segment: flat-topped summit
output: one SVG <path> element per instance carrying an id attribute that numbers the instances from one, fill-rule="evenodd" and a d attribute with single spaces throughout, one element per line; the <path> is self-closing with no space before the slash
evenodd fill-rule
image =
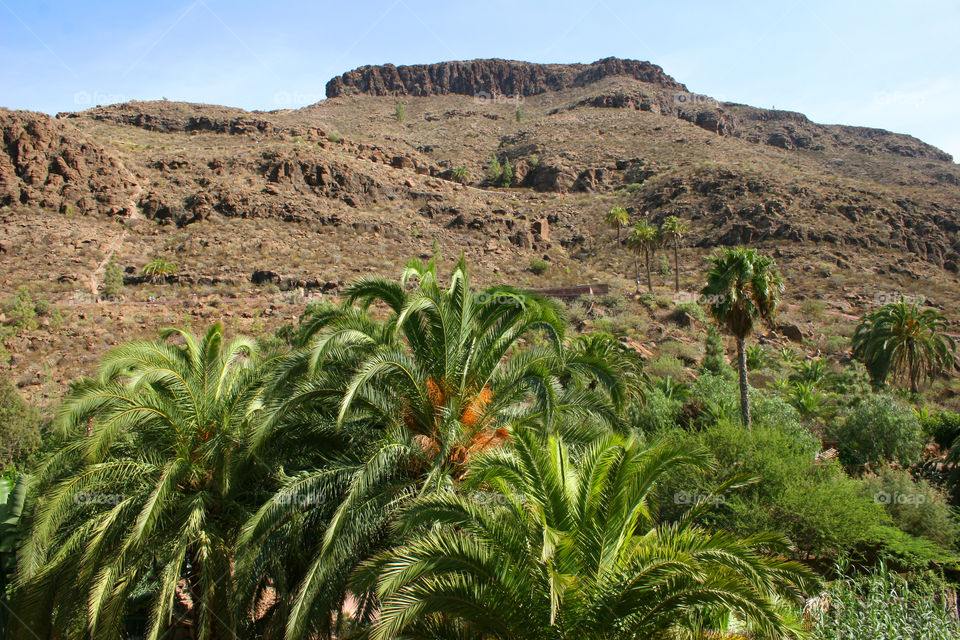
<path id="1" fill-rule="evenodd" d="M 685 86 L 666 74 L 661 67 L 650 62 L 610 57 L 588 64 L 542 64 L 500 59 L 483 59 L 447 62 L 425 65 L 395 66 L 390 64 L 366 66 L 350 71 L 329 81 L 326 87 L 327 98 L 356 94 L 364 94 L 382 96 L 421 96 L 455 94 L 462 95 L 492 94 L 530 96 L 546 92 L 587 85 L 611 76 L 623 76 L 668 88 L 685 91 Z"/>

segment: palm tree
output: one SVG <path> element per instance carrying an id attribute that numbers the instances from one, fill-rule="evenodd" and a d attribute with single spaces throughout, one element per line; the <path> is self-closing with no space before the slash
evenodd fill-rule
<path id="1" fill-rule="evenodd" d="M 674 251 L 675 263 L 674 267 L 675 281 L 675 291 L 679 293 L 679 246 L 681 238 L 687 233 L 689 229 L 687 224 L 676 216 L 672 215 L 665 219 L 661 226 L 661 233 L 666 237 L 672 238 Z"/>
<path id="2" fill-rule="evenodd" d="M 564 345 L 564 324 L 556 303 L 506 286 L 475 292 L 470 286 L 463 258 L 454 267 L 447 286 L 441 286 L 434 264 L 410 263 L 399 282 L 382 278 L 363 278 L 345 290 L 345 307 L 320 309 L 304 322 L 303 347 L 287 366 L 301 374 L 281 384 L 288 391 L 283 402 L 271 410 L 274 433 L 283 433 L 287 414 L 296 417 L 308 405 L 334 428 L 352 434 L 353 446 L 320 468 L 289 472 L 289 481 L 247 524 L 239 546 L 250 551 L 238 564 L 241 582 L 250 586 L 279 580 L 260 572 L 260 567 L 279 567 L 291 548 L 304 548 L 304 539 L 289 537 L 304 529 L 290 523 L 311 522 L 300 579 L 281 579 L 291 589 L 279 598 L 292 603 L 286 615 L 286 637 L 292 639 L 330 630 L 346 595 L 346 579 L 358 563 L 391 543 L 390 526 L 400 508 L 417 495 L 444 491 L 464 479 L 469 461 L 480 452 L 500 447 L 509 440 L 513 425 L 536 419 L 551 429 L 576 431 L 585 418 L 609 418 L 625 400 L 628 377 L 599 356 L 597 345 Z M 362 603 L 359 621 L 374 612 L 372 592 L 355 594 Z M 316 497 L 306 505 L 296 497 L 304 494 Z M 374 319 L 369 312 L 377 306 L 383 319 Z"/>
<path id="3" fill-rule="evenodd" d="M 815 583 L 811 571 L 780 556 L 788 543 L 778 535 L 756 534 L 743 541 L 726 532 L 712 533 L 693 523 L 711 500 L 699 501 L 676 523 L 656 523 L 652 501 L 659 480 L 668 474 L 709 467 L 705 453 L 668 443 L 645 448 L 635 440 L 609 436 L 594 442 L 577 461 L 559 437 L 542 438 L 527 430 L 516 432 L 513 449 L 485 453 L 471 466 L 470 483 L 461 492 L 446 491 L 411 502 L 399 524 L 408 541 L 368 562 L 354 578 L 361 589 L 374 583 L 384 604 L 370 634 L 373 640 L 396 638 L 499 638 L 504 640 L 605 639 L 708 637 L 725 630 L 732 615 L 766 638 L 792 638 L 801 626 L 792 608 Z M 736 481 L 721 486 L 721 491 L 730 489 Z"/>
<path id="4" fill-rule="evenodd" d="M 174 263 L 168 261 L 163 258 L 158 257 L 143 267 L 142 274 L 148 276 L 154 284 L 158 284 L 162 283 L 170 276 L 176 273 L 177 268 Z"/>
<path id="5" fill-rule="evenodd" d="M 736 248 L 726 249 L 711 258 L 712 266 L 707 275 L 707 283 L 701 292 L 711 315 L 719 325 L 733 335 L 737 342 L 741 413 L 744 425 L 750 427 L 751 421 L 745 340 L 752 332 L 757 320 L 773 326 L 778 303 L 784 287 L 782 278 L 769 257 L 760 255 L 753 249 Z"/>
<path id="6" fill-rule="evenodd" d="M 271 362 L 261 357 L 254 342 L 242 336 L 226 343 L 219 322 L 201 338 L 181 330 L 165 330 L 157 342 L 128 342 L 106 355 L 97 378 L 79 381 L 56 418 L 67 436 L 64 445 L 44 462 L 33 483 L 39 501 L 31 516 L 28 541 L 21 547 L 20 566 L 22 637 L 46 637 L 51 626 L 57 637 L 75 637 L 78 621 L 91 637 L 119 637 L 131 595 L 149 594 L 149 627 L 146 638 L 157 639 L 179 621 L 190 626 L 198 638 L 235 637 L 236 621 L 233 613 L 231 567 L 239 529 L 257 503 L 260 485 L 268 474 L 256 460 L 244 454 L 248 434 L 260 402 L 261 379 Z"/>
<path id="7" fill-rule="evenodd" d="M 652 255 L 655 250 L 661 243 L 661 236 L 659 230 L 656 226 L 650 225 L 645 218 L 633 226 L 627 239 L 628 245 L 635 251 L 635 269 L 637 288 L 639 292 L 639 272 L 636 255 L 642 252 L 644 256 L 648 289 L 651 294 L 653 292 L 651 276 L 650 263 Z"/>
<path id="8" fill-rule="evenodd" d="M 617 206 L 610 209 L 605 216 L 605 221 L 611 228 L 615 228 L 617 233 L 617 244 L 620 245 L 621 239 L 620 232 L 622 228 L 629 226 L 630 220 L 628 212 L 622 207 Z"/>
<path id="9" fill-rule="evenodd" d="M 878 310 L 864 315 L 852 338 L 853 356 L 865 364 L 875 385 L 882 386 L 890 374 L 895 379 L 903 378 L 909 381 L 911 392 L 917 393 L 921 382 L 931 379 L 955 364 L 956 341 L 946 333 L 947 321 L 943 315 L 930 308 L 921 310 L 917 301 L 909 303 L 902 298 L 899 302 L 886 304 Z"/>
<path id="10" fill-rule="evenodd" d="M 7 637 L 6 632 L 10 609 L 8 599 L 9 589 L 16 570 L 16 549 L 18 545 L 21 531 L 20 521 L 26 497 L 27 476 L 14 474 L 10 476 L 0 476 L 0 637 Z"/>

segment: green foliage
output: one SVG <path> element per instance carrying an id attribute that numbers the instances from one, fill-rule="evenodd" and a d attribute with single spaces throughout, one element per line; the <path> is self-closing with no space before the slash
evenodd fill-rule
<path id="1" fill-rule="evenodd" d="M 559 640 L 579 638 L 632 639 L 677 636 L 695 628 L 699 635 L 727 630 L 728 616 L 717 615 L 718 608 L 733 613 L 749 628 L 771 639 L 793 637 L 800 625 L 785 603 L 799 601 L 798 594 L 816 586 L 810 571 L 781 557 L 782 541 L 771 535 L 739 541 L 724 533 L 712 533 L 695 524 L 695 516 L 660 525 L 646 517 L 658 481 L 668 473 L 682 474 L 708 466 L 700 450 L 666 444 L 648 448 L 612 437 L 598 439 L 579 460 L 559 438 L 542 439 L 520 429 L 514 451 L 503 451 L 481 457 L 469 474 L 469 485 L 482 499 L 447 491 L 414 501 L 404 513 L 399 526 L 409 539 L 372 562 L 363 586 L 376 584 L 383 605 L 370 637 L 375 640 L 403 637 L 465 637 L 495 637 L 507 640 Z M 704 504 L 694 504 L 691 515 L 705 510 Z"/>
<path id="2" fill-rule="evenodd" d="M 549 263 L 539 258 L 535 257 L 531 257 L 529 264 L 529 270 L 536 275 L 544 275 L 549 269 Z"/>
<path id="3" fill-rule="evenodd" d="M 41 424 L 39 411 L 32 407 L 21 397 L 16 388 L 7 378 L 0 379 L 0 471 L 21 466 L 30 454 L 37 450 L 41 443 Z"/>
<path id="4" fill-rule="evenodd" d="M 917 461 L 925 443 L 919 420 L 913 410 L 891 396 L 872 394 L 847 411 L 845 418 L 834 421 L 830 426 L 828 433 L 831 438 L 838 442 L 836 446 L 844 463 L 851 466 L 876 465 L 892 461 L 908 467 Z"/>
<path id="5" fill-rule="evenodd" d="M 487 179 L 490 184 L 496 185 L 500 183 L 503 169 L 496 155 L 497 154 L 492 154 L 486 170 Z"/>
<path id="6" fill-rule="evenodd" d="M 875 475 L 869 475 L 864 478 L 864 493 L 884 506 L 892 521 L 903 532 L 919 538 L 925 538 L 944 548 L 951 548 L 955 546 L 960 530 L 955 516 L 944 495 L 926 481 L 914 479 L 909 472 L 899 469 L 883 468 Z"/>
<path id="7" fill-rule="evenodd" d="M 889 377 L 908 381 L 911 392 L 916 393 L 924 380 L 929 380 L 955 365 L 956 342 L 947 332 L 948 324 L 945 317 L 933 309 L 920 309 L 919 302 L 908 303 L 902 297 L 899 302 L 886 304 L 878 310 L 865 315 L 858 326 L 852 339 L 853 355 L 866 365 L 876 386 L 881 388 Z"/>
<path id="8" fill-rule="evenodd" d="M 773 364 L 773 359 L 770 353 L 761 345 L 750 345 L 745 348 L 748 369 L 752 371 L 758 371 L 769 367 Z"/>
<path id="9" fill-rule="evenodd" d="M 335 132 L 330 132 L 332 133 L 327 134 L 326 139 L 330 142 L 334 143 L 338 143 L 342 141 L 342 137 L 339 133 Z"/>
<path id="10" fill-rule="evenodd" d="M 673 394 L 668 395 L 662 387 L 662 382 L 647 393 L 644 404 L 637 411 L 635 427 L 644 434 L 656 434 L 667 430 L 675 426 L 678 415 L 682 406 L 682 400 L 678 397 L 673 397 Z"/>
<path id="11" fill-rule="evenodd" d="M 119 266 L 112 255 L 105 268 L 103 283 L 103 293 L 110 296 L 119 295 L 124 288 L 123 274 Z"/>
<path id="12" fill-rule="evenodd" d="M 27 287 L 21 286 L 17 290 L 14 296 L 8 300 L 5 306 L 6 312 L 14 321 L 13 325 L 16 331 L 24 331 L 33 330 L 38 327 L 37 318 L 39 314 L 38 306 L 41 302 L 35 299 Z"/>
<path id="13" fill-rule="evenodd" d="M 464 184 L 468 184 L 471 179 L 471 174 L 467 167 L 462 165 L 455 168 L 452 172 L 452 176 L 453 180 L 459 183 Z"/>
<path id="14" fill-rule="evenodd" d="M 960 434 L 960 414 L 946 410 L 941 410 L 923 415 L 918 415 L 924 435 L 929 439 L 933 441 L 943 450 L 949 450 Z"/>
<path id="15" fill-rule="evenodd" d="M 960 637 L 960 626 L 944 604 L 948 599 L 944 593 L 933 594 L 914 591 L 904 579 L 883 565 L 868 573 L 847 577 L 850 568 L 844 564 L 835 571 L 840 577 L 829 584 L 826 598 L 818 599 L 815 606 L 810 607 L 813 636 L 817 640 L 955 640 Z"/>
<path id="16" fill-rule="evenodd" d="M 395 118 L 398 122 L 403 123 L 406 119 L 407 116 L 404 104 L 399 99 L 396 103 L 395 114 Z"/>
<path id="17" fill-rule="evenodd" d="M 701 362 L 701 370 L 729 378 L 735 377 L 735 372 L 726 355 L 726 351 L 722 337 L 715 326 L 709 324 L 704 340 L 704 356 Z"/>
<path id="18" fill-rule="evenodd" d="M 153 282 L 157 284 L 165 282 L 171 276 L 176 273 L 177 269 L 176 265 L 161 257 L 157 257 L 143 267 L 142 271 L 143 275 L 148 276 Z"/>
<path id="19" fill-rule="evenodd" d="M 27 477 L 23 475 L 5 474 L 0 476 L 0 637 L 6 637 L 10 611 L 9 594 L 17 568 L 17 548 L 20 542 L 21 532 L 21 517 L 26 499 Z"/>
<path id="20" fill-rule="evenodd" d="M 523 116 L 521 109 L 518 107 L 515 111 L 515 121 L 518 123 L 522 122 Z"/>
<path id="21" fill-rule="evenodd" d="M 432 251 L 433 260 L 438 263 L 442 258 L 442 246 L 438 238 L 434 235 L 432 242 L 431 253 Z"/>
<path id="22" fill-rule="evenodd" d="M 509 187 L 512 185 L 514 178 L 514 172 L 510 162 L 509 158 L 505 158 L 501 168 L 500 176 L 497 183 L 502 187 Z"/>

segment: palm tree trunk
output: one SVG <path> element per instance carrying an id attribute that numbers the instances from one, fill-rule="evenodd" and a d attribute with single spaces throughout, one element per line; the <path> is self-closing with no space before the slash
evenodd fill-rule
<path id="1" fill-rule="evenodd" d="M 675 292 L 679 294 L 679 265 L 678 246 L 679 240 L 675 238 L 674 250 L 675 258 Z"/>
<path id="2" fill-rule="evenodd" d="M 745 341 L 743 337 L 737 336 L 738 363 L 740 394 L 741 413 L 744 425 L 751 431 L 751 416 L 749 398 L 749 387 L 747 369 L 747 362 L 745 348 Z"/>
<path id="3" fill-rule="evenodd" d="M 618 247 L 621 243 L 621 227 L 619 223 L 617 223 L 617 228 L 616 226 L 617 232 L 617 241 Z"/>
<path id="4" fill-rule="evenodd" d="M 646 273 L 649 293 L 653 293 L 651 276 L 650 265 L 650 253 L 648 248 L 645 251 Z"/>
<path id="5" fill-rule="evenodd" d="M 635 276 L 635 292 L 639 293 L 640 284 L 639 267 L 639 256 L 636 252 L 634 256 Z"/>

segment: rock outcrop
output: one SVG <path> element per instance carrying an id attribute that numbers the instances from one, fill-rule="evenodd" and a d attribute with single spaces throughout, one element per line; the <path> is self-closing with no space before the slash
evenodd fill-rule
<path id="1" fill-rule="evenodd" d="M 0 134 L 3 144 L 0 160 L 0 205 L 27 205 L 64 213 L 100 213 L 129 216 L 134 215 L 141 190 L 136 179 L 117 158 L 108 153 L 102 146 L 44 114 L 0 109 Z"/>
<path id="2" fill-rule="evenodd" d="M 384 96 L 423 96 L 453 94 L 484 97 L 496 95 L 519 96 L 531 96 L 567 88 L 584 86 L 612 76 L 622 76 L 674 90 L 686 91 L 685 87 L 664 72 L 662 68 L 650 62 L 620 59 L 611 57 L 589 64 L 542 64 L 496 59 L 486 59 L 406 66 L 382 65 L 360 67 L 333 79 L 326 86 L 327 98 L 356 94 Z"/>

